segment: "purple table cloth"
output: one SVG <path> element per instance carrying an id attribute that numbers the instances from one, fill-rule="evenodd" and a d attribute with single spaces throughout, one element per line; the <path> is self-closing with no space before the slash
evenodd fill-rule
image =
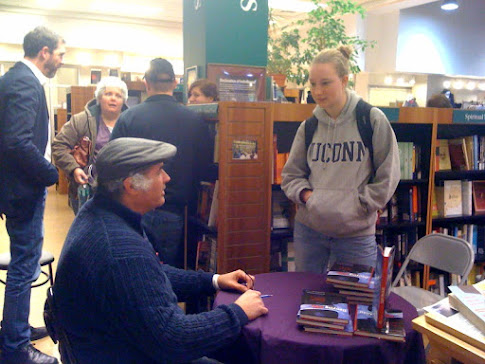
<path id="1" fill-rule="evenodd" d="M 311 273 L 283 272 L 256 275 L 255 288 L 263 294 L 270 294 L 274 296 L 263 299 L 269 310 L 268 315 L 259 318 L 251 322 L 243 328 L 240 338 L 225 354 L 225 362 L 238 363 L 249 363 L 276 364 L 289 363 L 293 364 L 302 363 L 402 363 L 414 364 L 425 363 L 425 354 L 421 334 L 412 329 L 411 321 L 417 316 L 417 311 L 413 306 L 400 297 L 392 293 L 389 298 L 390 307 L 402 310 L 404 314 L 406 334 L 406 343 L 399 343 L 370 338 L 354 336 L 348 337 L 336 335 L 318 334 L 300 331 L 296 322 L 296 317 L 300 303 L 302 289 L 325 290 L 332 290 L 325 285 L 325 276 Z M 213 307 L 234 302 L 240 294 L 220 291 L 217 296 Z"/>

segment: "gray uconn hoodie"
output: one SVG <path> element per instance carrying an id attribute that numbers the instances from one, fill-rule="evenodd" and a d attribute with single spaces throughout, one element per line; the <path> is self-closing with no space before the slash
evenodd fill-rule
<path id="1" fill-rule="evenodd" d="M 288 197 L 298 205 L 296 220 L 301 223 L 328 236 L 341 237 L 367 236 L 375 233 L 377 210 L 384 207 L 393 195 L 400 179 L 400 165 L 398 148 L 395 135 L 389 122 L 381 110 L 372 107 L 371 114 L 371 121 L 373 132 L 374 165 L 376 170 L 375 178 L 368 150 L 364 145 L 357 127 L 355 108 L 360 97 L 352 91 L 347 91 L 347 102 L 338 118 L 334 120 L 318 105 L 313 112 L 319 122 L 307 154 L 305 150 L 305 138 L 304 121 L 300 126 L 295 136 L 288 160 L 282 172 L 282 188 Z M 312 189 L 313 193 L 305 205 L 299 198 L 302 189 Z"/>

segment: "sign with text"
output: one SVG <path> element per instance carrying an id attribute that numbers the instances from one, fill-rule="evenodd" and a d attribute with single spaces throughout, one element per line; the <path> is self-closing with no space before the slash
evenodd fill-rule
<path id="1" fill-rule="evenodd" d="M 485 123 L 485 110 L 454 110 L 453 113 L 453 120 L 452 118 L 453 123 Z"/>

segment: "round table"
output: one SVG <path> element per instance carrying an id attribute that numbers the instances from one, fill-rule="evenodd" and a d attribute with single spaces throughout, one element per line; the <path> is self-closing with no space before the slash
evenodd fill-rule
<path id="1" fill-rule="evenodd" d="M 411 322 L 417 315 L 416 309 L 402 298 L 392 293 L 389 298 L 390 307 L 402 310 L 404 314 L 406 334 L 406 343 L 399 343 L 370 338 L 353 336 L 349 337 L 335 335 L 310 333 L 301 331 L 296 322 L 296 317 L 300 304 L 302 289 L 323 290 L 333 290 L 325 284 L 325 276 L 311 273 L 287 272 L 280 272 L 256 275 L 254 290 L 258 290 L 264 295 L 273 295 L 263 299 L 269 310 L 268 315 L 259 318 L 251 322 L 243 328 L 240 338 L 226 353 L 226 360 L 235 363 L 257 363 L 270 364 L 293 363 L 402 363 L 417 364 L 425 362 L 425 354 L 421 334 L 412 329 Z M 213 307 L 234 302 L 240 294 L 220 291 L 217 296 Z"/>

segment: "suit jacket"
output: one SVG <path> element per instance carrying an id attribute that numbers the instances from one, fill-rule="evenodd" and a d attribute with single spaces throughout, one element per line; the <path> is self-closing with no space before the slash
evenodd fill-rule
<path id="1" fill-rule="evenodd" d="M 32 211 L 33 204 L 42 194 L 47 186 L 54 184 L 59 177 L 56 168 L 43 157 L 48 139 L 49 120 L 44 90 L 38 79 L 28 67 L 21 62 L 17 62 L 0 80 L 0 213 L 4 213 L 8 216 L 28 216 Z"/>

